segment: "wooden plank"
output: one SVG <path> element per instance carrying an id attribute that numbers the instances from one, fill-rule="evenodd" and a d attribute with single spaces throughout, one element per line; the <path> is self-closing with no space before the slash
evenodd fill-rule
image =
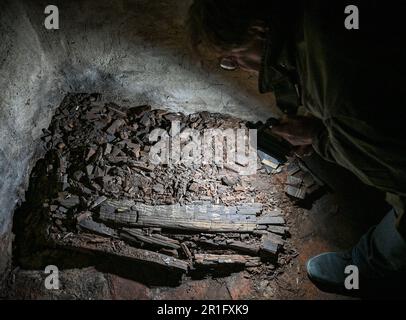
<path id="1" fill-rule="evenodd" d="M 246 204 L 238 205 L 236 206 L 237 212 L 240 215 L 252 215 L 256 216 L 257 215 L 262 211 L 263 207 L 263 205 L 259 203 L 253 203 L 251 204 Z"/>
<path id="2" fill-rule="evenodd" d="M 183 251 L 187 257 L 188 259 L 192 259 L 193 257 L 192 253 L 191 253 L 189 248 L 188 247 L 185 243 L 181 243 L 181 247 Z"/>
<path id="3" fill-rule="evenodd" d="M 249 254 L 253 255 L 257 255 L 260 249 L 258 245 L 251 244 L 247 244 L 243 242 L 239 241 L 229 240 L 231 241 L 227 241 L 227 246 L 228 246 L 232 249 L 240 252 Z"/>
<path id="4" fill-rule="evenodd" d="M 114 240 L 89 234 L 77 234 L 67 233 L 60 236 L 62 237 L 53 236 L 53 240 L 57 247 L 79 251 L 101 254 L 105 254 L 123 258 L 139 263 L 157 265 L 166 269 L 184 273 L 188 272 L 190 266 L 188 262 L 158 253 L 146 250 L 135 248 L 126 244 L 121 241 Z"/>
<path id="5" fill-rule="evenodd" d="M 99 197 L 98 197 L 94 202 L 90 208 L 91 209 L 92 209 L 98 206 L 103 203 L 103 202 L 107 200 L 107 197 L 103 196 Z"/>
<path id="6" fill-rule="evenodd" d="M 236 222 L 206 221 L 193 220 L 168 218 L 166 219 L 149 217 L 141 220 L 137 222 L 136 226 L 155 227 L 160 227 L 169 229 L 184 230 L 192 231 L 197 232 L 222 232 L 226 233 L 230 232 L 249 233 L 255 230 L 256 226 L 256 223 L 248 222 Z"/>
<path id="7" fill-rule="evenodd" d="M 247 256 L 241 255 L 226 255 L 204 254 L 195 254 L 194 257 L 195 258 L 194 263 L 198 266 L 208 266 L 231 265 L 242 265 L 248 267 L 260 266 L 261 264 L 260 258 L 256 257 Z"/>
<path id="8" fill-rule="evenodd" d="M 231 240 L 220 242 L 216 242 L 212 240 L 206 240 L 200 239 L 194 242 L 215 247 L 218 249 L 230 249 L 234 251 L 252 255 L 257 255 L 260 249 L 260 247 L 256 245 L 251 244 L 247 244 L 243 242 L 239 241 Z"/>
<path id="9" fill-rule="evenodd" d="M 306 188 L 304 187 L 299 188 L 289 185 L 288 184 L 285 188 L 285 192 L 289 195 L 299 199 L 305 199 L 306 195 Z"/>
<path id="10" fill-rule="evenodd" d="M 159 247 L 173 249 L 177 250 L 181 248 L 178 241 L 167 238 L 163 236 L 151 234 L 152 235 L 148 235 L 144 232 L 140 230 L 124 228 L 120 234 L 121 237 L 126 240 L 136 240 L 152 245 Z"/>
<path id="11" fill-rule="evenodd" d="M 247 205 L 234 207 L 230 207 L 217 205 L 187 205 L 183 206 L 177 205 L 165 205 L 151 206 L 143 204 L 136 204 L 129 201 L 114 201 L 110 200 L 102 204 L 100 210 L 100 219 L 104 221 L 108 221 L 135 227 L 158 227 L 170 229 L 186 230 L 200 232 L 252 232 L 256 227 L 256 216 L 251 214 L 255 211 L 258 212 L 260 206 L 256 205 L 253 210 Z M 245 212 L 248 214 L 239 214 L 236 212 Z"/>
<path id="12" fill-rule="evenodd" d="M 270 239 L 276 244 L 277 244 L 282 247 L 284 246 L 286 242 L 281 235 L 278 235 L 270 232 L 266 232 L 262 235 Z"/>
<path id="13" fill-rule="evenodd" d="M 294 186 L 298 188 L 302 185 L 303 181 L 303 179 L 302 177 L 292 176 L 288 176 L 287 179 L 286 183 L 289 185 Z"/>
<path id="14" fill-rule="evenodd" d="M 130 210 L 128 205 L 125 204 L 121 207 L 116 204 L 109 201 L 107 201 L 100 205 L 99 218 L 103 221 L 113 222 L 126 225 L 136 225 L 138 216 L 136 212 Z"/>
<path id="15" fill-rule="evenodd" d="M 96 222 L 89 218 L 85 219 L 83 219 L 78 222 L 78 224 L 81 229 L 89 231 L 93 233 L 105 236 L 112 237 L 118 237 L 118 236 L 117 232 L 113 229 L 108 227 L 101 223 Z"/>
<path id="16" fill-rule="evenodd" d="M 295 162 L 289 163 L 289 165 L 287 167 L 287 174 L 289 175 L 293 175 L 300 171 L 301 170 L 299 166 L 296 161 Z"/>
<path id="17" fill-rule="evenodd" d="M 283 213 L 281 209 L 277 208 L 276 209 L 269 211 L 263 211 L 263 212 L 262 216 L 266 216 L 264 215 L 271 216 L 283 216 Z"/>
<path id="18" fill-rule="evenodd" d="M 272 240 L 273 239 L 267 236 L 263 236 L 262 238 L 261 249 L 261 253 L 265 253 L 267 255 L 275 256 L 278 254 L 279 246 L 279 245 Z"/>
<path id="19" fill-rule="evenodd" d="M 262 225 L 285 225 L 285 220 L 280 216 L 264 215 L 257 219 L 257 224 Z"/>
<path id="20" fill-rule="evenodd" d="M 285 235 L 288 230 L 289 230 L 289 228 L 281 226 L 277 226 L 269 225 L 267 228 L 267 230 L 273 233 L 281 235 Z"/>

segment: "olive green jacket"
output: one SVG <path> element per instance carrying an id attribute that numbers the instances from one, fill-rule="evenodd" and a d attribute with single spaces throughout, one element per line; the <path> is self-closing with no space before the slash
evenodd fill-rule
<path id="1" fill-rule="evenodd" d="M 358 4 L 360 16 L 360 30 L 347 30 L 344 25 L 345 16 L 345 1 L 306 1 L 302 3 L 284 1 L 284 5 L 276 6 L 270 16 L 269 36 L 265 46 L 259 85 L 261 92 L 275 91 L 279 106 L 285 111 L 290 112 L 300 103 L 324 124 L 323 130 L 318 133 L 314 140 L 314 148 L 325 159 L 336 162 L 350 170 L 366 183 L 394 195 L 402 197 L 406 197 L 406 94 L 406 70 L 405 66 L 406 52 L 403 45 L 404 33 L 396 31 L 403 21 L 395 20 L 383 26 L 376 22 L 385 11 L 372 0 L 352 3 Z"/>

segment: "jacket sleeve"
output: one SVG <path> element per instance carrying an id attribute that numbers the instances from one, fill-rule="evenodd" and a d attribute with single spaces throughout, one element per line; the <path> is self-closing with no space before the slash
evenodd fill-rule
<path id="1" fill-rule="evenodd" d="M 352 172 L 365 183 L 387 192 L 393 193 L 404 196 L 406 195 L 406 158 L 402 152 L 406 147 L 403 138 L 388 130 L 384 130 L 375 125 L 372 126 L 367 122 L 347 116 L 336 116 L 324 122 L 325 126 L 315 136 L 313 142 L 313 146 L 316 152 L 322 157 L 330 162 L 334 162 L 346 168 Z"/>
<path id="2" fill-rule="evenodd" d="M 323 128 L 317 132 L 313 138 L 313 147 L 316 152 L 323 158 L 328 161 L 333 162 L 337 162 L 336 158 L 334 156 L 334 152 L 333 147 L 329 138 L 329 134 L 327 128 L 323 126 Z"/>

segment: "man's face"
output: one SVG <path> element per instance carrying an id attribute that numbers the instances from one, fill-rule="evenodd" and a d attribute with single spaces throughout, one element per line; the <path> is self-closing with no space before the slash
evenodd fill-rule
<path id="1" fill-rule="evenodd" d="M 260 37 L 254 37 L 254 39 L 245 45 L 227 52 L 225 51 L 219 51 L 220 64 L 223 68 L 229 70 L 233 70 L 239 68 L 246 71 L 253 72 L 257 74 L 259 73 L 261 66 L 262 52 L 264 43 L 264 39 Z"/>

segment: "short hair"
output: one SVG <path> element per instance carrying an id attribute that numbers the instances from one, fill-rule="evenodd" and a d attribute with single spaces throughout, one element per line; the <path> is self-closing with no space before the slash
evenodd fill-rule
<path id="1" fill-rule="evenodd" d="M 206 45 L 219 47 L 226 50 L 238 47 L 250 40 L 250 27 L 259 21 L 266 22 L 269 11 L 271 1 L 261 0 L 194 0 L 189 10 L 188 25 L 191 44 L 195 50 L 202 43 Z"/>

